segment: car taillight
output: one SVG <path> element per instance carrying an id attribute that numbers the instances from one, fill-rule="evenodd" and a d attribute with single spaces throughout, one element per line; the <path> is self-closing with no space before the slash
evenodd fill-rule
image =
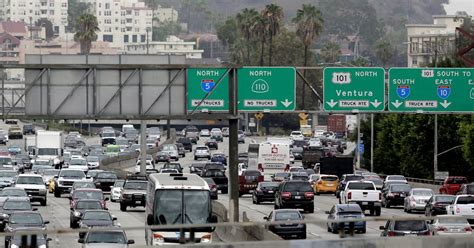
<path id="1" fill-rule="evenodd" d="M 437 227 L 437 231 L 447 231 L 447 228 L 442 226 L 438 226 L 440 227 Z"/>
<path id="2" fill-rule="evenodd" d="M 472 228 L 470 227 L 465 227 L 464 230 L 466 232 L 472 232 Z"/>
<path id="3" fill-rule="evenodd" d="M 397 235 L 396 234 L 396 233 L 392 231 L 389 231 L 388 234 L 388 236 L 392 237 Z"/>
<path id="4" fill-rule="evenodd" d="M 264 172 L 264 170 L 262 164 L 258 164 L 258 169 L 259 171 Z"/>
<path id="5" fill-rule="evenodd" d="M 289 171 L 290 170 L 290 166 L 291 165 L 287 164 L 284 171 Z"/>
<path id="6" fill-rule="evenodd" d="M 305 198 L 308 199 L 313 199 L 314 195 L 314 193 L 312 192 L 305 192 Z"/>
<path id="7" fill-rule="evenodd" d="M 351 200 L 352 194 L 352 192 L 349 192 L 348 195 L 348 200 Z"/>
<path id="8" fill-rule="evenodd" d="M 291 198 L 291 193 L 289 192 L 282 192 L 281 195 L 282 198 L 287 199 Z"/>
<path id="9" fill-rule="evenodd" d="M 323 184 L 323 181 L 318 181 L 319 186 L 320 185 Z"/>
<path id="10" fill-rule="evenodd" d="M 257 182 L 263 182 L 264 180 L 264 176 L 258 176 L 257 180 L 259 181 Z"/>

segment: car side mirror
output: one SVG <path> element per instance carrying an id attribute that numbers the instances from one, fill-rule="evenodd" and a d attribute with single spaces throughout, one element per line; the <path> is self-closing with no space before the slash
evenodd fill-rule
<path id="1" fill-rule="evenodd" d="M 385 230 L 385 227 L 383 226 L 379 226 L 379 230 Z"/>
<path id="2" fill-rule="evenodd" d="M 127 244 L 135 244 L 135 241 L 133 240 L 129 240 L 128 239 Z"/>
<path id="3" fill-rule="evenodd" d="M 48 238 L 47 237 L 46 242 L 48 242 L 52 241 L 52 238 Z"/>
<path id="4" fill-rule="evenodd" d="M 37 208 L 32 208 L 32 211 L 37 211 L 39 209 Z"/>
<path id="5" fill-rule="evenodd" d="M 266 216 L 263 217 L 264 220 L 268 220 L 268 217 Z"/>
<path id="6" fill-rule="evenodd" d="M 72 197 L 70 196 L 67 197 L 69 198 L 67 199 L 72 200 Z"/>
<path id="7" fill-rule="evenodd" d="M 114 221 L 118 220 L 117 219 L 117 217 L 113 216 L 112 219 Z"/>
<path id="8" fill-rule="evenodd" d="M 109 201 L 109 198 L 107 197 L 103 200 L 105 201 Z"/>
<path id="9" fill-rule="evenodd" d="M 50 221 L 44 221 L 44 224 L 50 224 Z"/>
<path id="10" fill-rule="evenodd" d="M 330 214 L 330 211 L 325 211 L 325 214 Z"/>
<path id="11" fill-rule="evenodd" d="M 80 238 L 79 240 L 78 238 L 78 243 L 84 243 L 84 238 Z"/>
<path id="12" fill-rule="evenodd" d="M 54 176 L 54 179 L 58 179 L 59 177 L 58 176 Z"/>
<path id="13" fill-rule="evenodd" d="M 153 225 L 154 220 L 153 219 L 153 215 L 149 214 L 148 216 L 147 214 L 147 225 Z"/>

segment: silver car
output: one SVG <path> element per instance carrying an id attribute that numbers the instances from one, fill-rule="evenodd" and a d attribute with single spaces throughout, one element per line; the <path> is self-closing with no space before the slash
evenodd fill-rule
<path id="1" fill-rule="evenodd" d="M 404 202 L 404 211 L 406 212 L 410 212 L 414 210 L 420 211 L 424 211 L 426 206 L 426 204 L 434 193 L 431 189 L 425 188 L 412 188 L 409 193 L 407 197 L 405 197 Z"/>
<path id="2" fill-rule="evenodd" d="M 199 160 L 197 159 L 205 158 L 209 160 L 211 157 L 209 148 L 206 146 L 198 146 L 195 148 L 194 155 L 194 160 Z"/>
<path id="3" fill-rule="evenodd" d="M 82 244 L 82 248 L 96 248 L 101 247 L 101 248 L 105 247 L 110 248 L 127 248 L 131 244 L 135 244 L 134 240 L 128 240 L 124 231 L 120 229 L 114 230 L 95 230 L 92 227 L 87 233 L 84 238 L 81 238 L 77 241 Z"/>
<path id="4" fill-rule="evenodd" d="M 454 216 L 439 215 L 441 218 L 433 220 L 430 226 L 430 230 L 432 235 L 472 235 L 472 229 L 469 223 L 466 218 L 462 217 L 446 218 L 441 217 L 452 217 Z"/>

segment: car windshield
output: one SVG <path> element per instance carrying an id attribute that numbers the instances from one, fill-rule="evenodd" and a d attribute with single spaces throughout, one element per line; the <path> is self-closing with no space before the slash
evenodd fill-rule
<path id="1" fill-rule="evenodd" d="M 462 196 L 464 197 L 459 197 L 457 201 L 457 204 L 474 204 L 474 197 L 472 196 L 464 196 L 466 197 Z"/>
<path id="2" fill-rule="evenodd" d="M 330 182 L 334 181 L 337 181 L 338 179 L 337 177 L 333 176 L 322 176 L 321 179 L 323 181 L 332 181 Z"/>
<path id="3" fill-rule="evenodd" d="M 103 195 L 102 192 L 96 191 L 74 191 L 73 196 L 72 198 L 77 199 L 92 199 L 101 200 L 103 199 Z"/>
<path id="4" fill-rule="evenodd" d="M 87 165 L 87 161 L 84 159 L 71 159 L 69 163 L 72 165 Z"/>
<path id="5" fill-rule="evenodd" d="M 389 180 L 395 180 L 404 181 L 407 179 L 403 176 L 389 176 Z"/>
<path id="6" fill-rule="evenodd" d="M 48 176 L 54 176 L 59 174 L 59 170 L 44 170 L 43 175 Z"/>
<path id="7" fill-rule="evenodd" d="M 99 173 L 97 176 L 97 178 L 104 179 L 117 179 L 117 175 L 114 173 Z"/>
<path id="8" fill-rule="evenodd" d="M 429 190 L 413 190 L 413 195 L 418 196 L 429 196 L 433 195 L 433 191 Z"/>
<path id="9" fill-rule="evenodd" d="M 205 172 L 205 176 L 212 177 L 222 177 L 226 176 L 223 174 L 225 173 L 220 170 L 209 170 Z"/>
<path id="10" fill-rule="evenodd" d="M 69 178 L 85 178 L 85 175 L 83 171 L 74 171 L 70 170 L 72 171 L 61 171 L 60 173 L 60 177 Z"/>
<path id="11" fill-rule="evenodd" d="M 84 213 L 83 219 L 88 220 L 112 220 L 112 219 L 110 215 L 107 211 L 91 211 Z"/>
<path id="12" fill-rule="evenodd" d="M 90 162 L 98 162 L 99 160 L 99 158 L 95 156 L 89 156 L 88 158 L 87 156 L 87 161 Z"/>
<path id="13" fill-rule="evenodd" d="M 359 175 L 348 175 L 345 177 L 345 181 L 354 181 L 363 180 L 363 176 Z"/>
<path id="14" fill-rule="evenodd" d="M 11 178 L 16 176 L 18 174 L 14 171 L 0 171 L 0 178 Z"/>
<path id="15" fill-rule="evenodd" d="M 147 186 L 147 182 L 143 181 L 127 181 L 124 185 L 124 189 L 131 189 L 142 190 L 146 190 Z"/>
<path id="16" fill-rule="evenodd" d="M 375 190 L 375 189 L 372 183 L 356 182 L 352 182 L 348 185 L 348 189 L 355 190 Z"/>
<path id="17" fill-rule="evenodd" d="M 442 195 L 440 196 L 436 196 L 435 199 L 436 202 L 445 203 L 451 203 L 455 198 L 455 196 L 449 195 Z"/>
<path id="18" fill-rule="evenodd" d="M 247 176 L 256 177 L 261 176 L 261 173 L 258 171 L 248 170 L 244 172 L 244 175 Z"/>
<path id="19" fill-rule="evenodd" d="M 40 148 L 42 149 L 38 149 L 37 154 L 38 155 L 58 155 L 58 150 L 53 148 Z"/>
<path id="20" fill-rule="evenodd" d="M 115 137 L 115 133 L 102 133 L 102 137 L 105 138 L 114 138 Z"/>
<path id="21" fill-rule="evenodd" d="M 12 214 L 10 217 L 9 222 L 12 224 L 36 224 L 40 225 L 44 223 L 40 214 L 30 213 L 19 213 L 17 214 Z"/>
<path id="22" fill-rule="evenodd" d="M 123 187 L 125 182 L 126 181 L 121 180 L 117 180 L 116 182 L 115 180 L 114 187 Z"/>
<path id="23" fill-rule="evenodd" d="M 299 213 L 295 211 L 285 211 L 281 212 L 276 212 L 275 215 L 275 221 L 279 221 L 294 220 L 300 220 L 301 218 Z"/>
<path id="24" fill-rule="evenodd" d="M 341 216 L 361 216 L 362 214 L 362 212 L 360 211 L 345 211 L 343 212 L 338 212 L 338 214 L 336 215 Z"/>
<path id="25" fill-rule="evenodd" d="M 31 210 L 31 205 L 29 201 L 6 201 L 3 206 L 3 209 L 6 210 Z"/>
<path id="26" fill-rule="evenodd" d="M 289 173 L 277 173 L 276 172 L 275 177 L 280 177 L 284 178 L 289 177 Z"/>
<path id="27" fill-rule="evenodd" d="M 209 149 L 206 147 L 196 147 L 196 151 L 203 151 L 203 150 L 207 151 Z"/>
<path id="28" fill-rule="evenodd" d="M 408 220 L 404 221 L 396 221 L 394 226 L 394 230 L 399 231 L 422 231 L 427 229 L 427 225 L 425 221 L 423 220 Z"/>
<path id="29" fill-rule="evenodd" d="M 50 165 L 50 162 L 46 160 L 36 160 L 34 163 L 34 165 Z"/>
<path id="30" fill-rule="evenodd" d="M 380 179 L 374 178 L 370 178 L 372 179 L 367 179 L 367 181 L 370 181 L 377 185 L 382 185 L 383 183 L 384 182 Z"/>
<path id="31" fill-rule="evenodd" d="M 171 224 L 201 224 L 208 223 L 211 209 L 209 190 L 156 190 L 155 195 L 154 209 L 155 223 L 160 225 Z"/>
<path id="32" fill-rule="evenodd" d="M 409 192 L 411 190 L 411 186 L 407 184 L 402 184 L 398 185 L 391 185 L 391 191 L 394 192 Z"/>
<path id="33" fill-rule="evenodd" d="M 260 188 L 265 189 L 274 189 L 278 187 L 279 185 L 279 183 L 267 182 L 263 183 L 261 183 L 260 186 Z"/>
<path id="34" fill-rule="evenodd" d="M 102 209 L 102 207 L 99 201 L 78 201 L 76 205 L 76 209 Z"/>
<path id="35" fill-rule="evenodd" d="M 123 232 L 117 232 L 97 231 L 93 231 L 88 233 L 85 243 L 109 243 L 126 244 L 126 240 Z"/>
<path id="36" fill-rule="evenodd" d="M 16 184 L 28 184 L 39 185 L 43 185 L 44 183 L 41 177 L 36 177 L 22 176 L 24 177 L 19 177 L 16 182 Z"/>
<path id="37" fill-rule="evenodd" d="M 286 183 L 283 189 L 283 191 L 292 192 L 307 192 L 311 191 L 312 192 L 313 190 L 308 182 L 290 182 Z"/>
<path id="38" fill-rule="evenodd" d="M 466 179 L 467 178 L 457 177 L 455 178 L 448 178 L 447 181 L 448 184 L 463 184 L 468 183 Z"/>
<path id="39" fill-rule="evenodd" d="M 439 221 L 439 223 L 446 224 L 464 224 L 469 225 L 467 219 L 463 218 L 440 218 Z"/>
<path id="40" fill-rule="evenodd" d="M 95 183 L 83 181 L 81 182 L 74 182 L 73 187 L 74 189 L 85 188 L 96 188 L 94 184 Z"/>
<path id="41" fill-rule="evenodd" d="M 176 147 L 173 145 L 166 145 L 164 146 L 163 147 L 163 151 L 172 151 L 176 150 Z"/>
<path id="42" fill-rule="evenodd" d="M 27 197 L 27 194 L 25 190 L 23 189 L 17 188 L 19 189 L 11 188 L 5 188 L 7 189 L 3 189 L 0 193 L 0 196 L 5 197 L 5 196 L 16 197 Z"/>

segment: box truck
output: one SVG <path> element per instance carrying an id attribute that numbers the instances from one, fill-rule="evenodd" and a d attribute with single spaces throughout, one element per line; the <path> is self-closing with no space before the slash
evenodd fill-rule
<path id="1" fill-rule="evenodd" d="M 64 145 L 63 144 L 63 136 L 62 132 L 56 131 L 52 131 L 38 130 L 36 133 L 36 150 L 35 154 L 37 157 L 37 159 L 41 159 L 52 160 L 54 165 L 59 164 L 61 160 Z"/>

